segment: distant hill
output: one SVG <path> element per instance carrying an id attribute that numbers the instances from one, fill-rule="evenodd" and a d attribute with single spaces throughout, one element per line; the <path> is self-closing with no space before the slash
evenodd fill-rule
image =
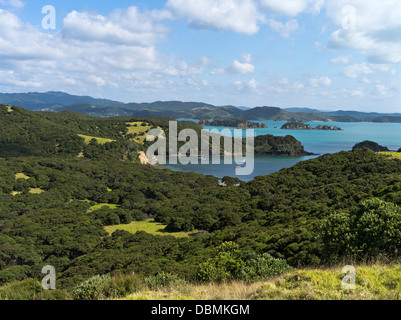
<path id="1" fill-rule="evenodd" d="M 0 93 L 0 103 L 9 105 L 13 105 L 28 109 L 29 110 L 42 110 L 48 108 L 51 110 L 57 106 L 66 105 L 71 105 L 79 103 L 83 103 L 101 106 L 111 106 L 115 107 L 123 105 L 123 103 L 115 101 L 103 99 L 96 99 L 92 97 L 86 96 L 80 96 L 72 95 L 62 92 L 57 92 L 37 93 L 32 92 L 28 93 Z"/>
<path id="2" fill-rule="evenodd" d="M 212 107 L 213 108 L 217 108 L 214 106 L 209 104 L 198 102 L 192 102 L 170 101 L 158 101 L 151 103 L 129 103 L 124 105 L 124 108 L 129 110 L 140 111 L 148 110 L 149 111 L 189 111 L 198 108 L 204 108 L 204 107 L 208 108 Z"/>
<path id="3" fill-rule="evenodd" d="M 88 96 L 80 96 L 72 95 L 62 92 L 37 93 L 31 92 L 29 93 L 0 93 L 0 103 L 22 107 L 29 110 L 38 111 L 47 111 L 56 112 L 70 110 L 93 116 L 106 117 L 124 116 L 155 117 L 169 117 L 177 119 L 222 120 L 237 120 L 241 119 L 263 121 L 310 122 L 310 121 L 335 122 L 390 122 L 401 123 L 401 114 L 396 113 L 392 114 L 369 113 L 354 111 L 337 111 L 329 112 L 306 108 L 291 108 L 283 109 L 272 106 L 264 106 L 252 108 L 229 106 L 216 106 L 201 102 L 163 101 L 158 101 L 150 103 L 126 103 L 104 99 L 98 99 Z"/>
<path id="4" fill-rule="evenodd" d="M 285 108 L 284 110 L 288 112 L 297 113 L 301 112 L 304 113 L 321 113 L 322 111 L 316 109 L 304 108 L 300 108 L 294 107 L 296 108 Z"/>

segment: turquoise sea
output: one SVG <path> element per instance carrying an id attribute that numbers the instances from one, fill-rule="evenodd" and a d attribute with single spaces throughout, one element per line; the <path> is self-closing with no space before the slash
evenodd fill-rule
<path id="1" fill-rule="evenodd" d="M 270 134 L 277 136 L 291 135 L 301 142 L 306 151 L 316 154 L 321 155 L 329 153 L 336 153 L 342 151 L 350 151 L 354 145 L 365 140 L 371 140 L 389 148 L 391 150 L 398 150 L 401 146 L 401 123 L 370 123 L 314 122 L 309 123 L 314 127 L 326 124 L 333 127 L 336 126 L 342 128 L 342 131 L 292 130 L 285 130 L 277 129 L 287 122 L 265 121 L 255 121 L 265 123 L 269 128 L 267 129 L 255 129 L 255 136 Z M 317 156 L 299 157 L 275 156 L 255 156 L 255 168 L 253 174 L 248 176 L 238 176 L 239 180 L 248 181 L 254 179 L 255 176 L 267 175 L 292 166 L 301 161 L 314 158 Z M 162 167 L 177 171 L 192 172 L 196 172 L 208 175 L 213 175 L 218 177 L 231 176 L 236 177 L 235 172 L 236 164 L 226 165 L 222 164 L 216 165 L 183 165 L 179 164 L 175 165 L 167 165 Z M 227 128 L 217 127 L 205 127 L 204 129 L 213 129 L 222 130 Z M 233 130 L 236 128 L 228 128 Z"/>

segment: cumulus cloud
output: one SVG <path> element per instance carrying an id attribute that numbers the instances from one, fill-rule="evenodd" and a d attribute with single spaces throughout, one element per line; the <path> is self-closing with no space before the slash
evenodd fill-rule
<path id="1" fill-rule="evenodd" d="M 330 60 L 332 62 L 330 63 L 337 64 L 345 64 L 349 63 L 350 59 L 350 56 L 339 56 L 341 57 L 334 58 Z"/>
<path id="2" fill-rule="evenodd" d="M 272 91 L 276 93 L 285 93 L 297 91 L 304 88 L 304 84 L 300 81 L 294 81 L 290 80 L 287 78 L 280 78 L 275 81 L 275 82 L 272 87 Z"/>
<path id="3" fill-rule="evenodd" d="M 261 5 L 265 8 L 271 11 L 276 13 L 294 17 L 304 12 L 316 13 L 320 12 L 321 9 L 325 1 L 323 0 L 279 0 L 281 1 L 273 0 L 262 0 Z"/>
<path id="4" fill-rule="evenodd" d="M 260 86 L 260 84 L 256 79 L 252 79 L 250 80 L 245 82 L 241 81 L 238 81 L 234 82 L 234 84 L 238 90 L 242 91 L 243 90 L 253 91 L 257 90 Z"/>
<path id="5" fill-rule="evenodd" d="M 365 93 L 363 89 L 342 89 L 341 91 L 343 98 L 361 98 L 365 97 Z"/>
<path id="6" fill-rule="evenodd" d="M 186 76 L 202 73 L 204 67 L 200 65 L 192 65 L 161 54 L 156 48 L 156 44 L 167 32 L 161 20 L 166 19 L 170 16 L 162 11 L 141 11 L 134 6 L 125 10 L 115 10 L 108 17 L 92 13 L 74 11 L 66 15 L 60 31 L 52 34 L 44 33 L 31 25 L 23 22 L 13 13 L 0 9 L 0 69 L 2 78 L 1 91 L 19 91 L 22 87 L 41 88 L 48 90 L 70 90 L 79 93 L 103 94 L 106 86 L 111 89 L 116 88 L 125 92 L 135 92 L 156 90 L 169 92 L 173 90 L 169 77 Z"/>
<path id="7" fill-rule="evenodd" d="M 376 64 L 358 63 L 360 64 L 356 64 L 346 67 L 343 71 L 343 75 L 344 75 L 348 78 L 357 78 L 361 76 L 365 76 L 377 73 L 378 72 L 383 72 L 388 73 L 395 76 L 396 70 L 389 65 L 387 64 Z M 364 82 L 369 82 L 365 80 Z"/>
<path id="8" fill-rule="evenodd" d="M 309 84 L 313 87 L 317 88 L 320 87 L 328 87 L 332 84 L 332 80 L 328 77 L 326 76 L 323 76 L 319 77 L 312 78 L 309 80 Z"/>
<path id="9" fill-rule="evenodd" d="M 186 80 L 186 84 L 190 86 L 195 88 L 196 90 L 200 90 L 203 88 L 209 87 L 209 85 L 210 85 L 208 81 L 204 79 L 199 79 L 193 76 Z"/>
<path id="10" fill-rule="evenodd" d="M 5 7 L 11 7 L 17 9 L 21 9 L 25 7 L 25 3 L 19 0 L 0 0 L 0 5 L 4 6 Z"/>
<path id="11" fill-rule="evenodd" d="M 267 23 L 274 31 L 279 32 L 282 37 L 285 38 L 289 38 L 291 34 L 297 30 L 298 30 L 299 26 L 298 21 L 294 19 L 288 21 L 284 24 L 281 22 L 277 21 L 273 19 L 269 19 Z"/>
<path id="12" fill-rule="evenodd" d="M 328 17 L 338 27 L 332 34 L 329 43 L 330 48 L 345 49 L 355 49 L 367 56 L 370 62 L 379 64 L 382 63 L 401 63 L 401 21 L 400 17 L 401 7 L 401 2 L 397 0 L 376 1 L 374 0 L 328 0 L 326 9 Z M 348 11 L 343 9 L 348 7 Z"/>
<path id="13" fill-rule="evenodd" d="M 23 24 L 16 15 L 5 10 L 0 9 L 0 57 L 3 61 L 18 60 L 23 60 L 27 59 L 32 60 L 41 60 L 59 58 L 65 56 L 59 48 L 54 46 L 52 37 L 39 32 L 31 26 Z"/>
<path id="14" fill-rule="evenodd" d="M 244 54 L 243 57 L 242 61 L 236 60 L 234 60 L 233 64 L 230 66 L 226 68 L 217 68 L 213 69 L 211 73 L 214 75 L 235 74 L 250 74 L 255 72 L 255 66 L 251 63 L 252 61 L 252 56 L 249 54 Z"/>
<path id="15" fill-rule="evenodd" d="M 167 30 L 163 25 L 156 24 L 150 13 L 144 14 L 139 11 L 137 7 L 131 7 L 125 10 L 119 9 L 115 10 L 107 17 L 93 13 L 72 11 L 64 18 L 63 25 L 63 36 L 67 38 L 71 38 L 75 40 L 105 42 L 115 44 L 140 45 L 153 45 L 159 38 L 163 38 Z"/>
<path id="16" fill-rule="evenodd" d="M 241 74 L 246 74 L 253 73 L 255 72 L 255 68 L 252 64 L 244 62 L 245 63 L 240 62 L 237 60 L 235 60 L 233 64 L 229 69 L 229 72 Z"/>
<path id="17" fill-rule="evenodd" d="M 187 20 L 190 26 L 198 28 L 221 30 L 228 30 L 244 34 L 251 35 L 258 32 L 260 23 L 264 21 L 264 17 L 258 9 L 258 7 L 253 0 L 221 0 L 217 1 L 211 0 L 167 0 L 166 8 L 171 11 L 176 18 L 183 18 Z"/>

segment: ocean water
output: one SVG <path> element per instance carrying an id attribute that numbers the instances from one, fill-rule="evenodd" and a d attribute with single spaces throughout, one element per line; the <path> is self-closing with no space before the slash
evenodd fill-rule
<path id="1" fill-rule="evenodd" d="M 389 148 L 391 150 L 397 150 L 401 148 L 401 124 L 397 123 L 372 123 L 310 122 L 313 127 L 326 124 L 333 127 L 336 126 L 342 128 L 342 131 L 299 130 L 284 130 L 278 129 L 287 122 L 267 121 L 255 121 L 261 122 L 267 125 L 268 129 L 254 129 L 256 136 L 270 134 L 277 136 L 282 136 L 291 135 L 301 142 L 306 151 L 319 155 L 330 153 L 336 153 L 342 151 L 350 151 L 354 145 L 365 140 L 371 140 Z M 298 157 L 278 156 L 255 156 L 255 164 L 253 174 L 245 176 L 236 176 L 235 172 L 236 164 L 224 165 L 223 159 L 220 164 L 215 165 L 211 164 L 207 165 L 198 164 L 184 165 L 179 164 L 162 166 L 176 171 L 195 172 L 220 177 L 229 176 L 236 177 L 244 181 L 251 181 L 255 176 L 267 175 L 292 166 L 299 162 L 317 157 L 317 156 Z M 223 130 L 228 128 L 217 127 L 205 127 L 204 129 L 212 129 Z M 229 128 L 227 129 L 233 130 L 237 128 Z"/>

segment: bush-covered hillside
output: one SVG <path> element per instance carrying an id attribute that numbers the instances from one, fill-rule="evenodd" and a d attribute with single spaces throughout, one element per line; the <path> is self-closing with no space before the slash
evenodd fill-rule
<path id="1" fill-rule="evenodd" d="M 132 143 L 132 151 L 145 147 L 124 138 L 125 122 L 142 120 L 129 118 L 107 119 L 80 118 L 77 114 L 62 113 L 58 114 L 26 113 L 23 109 L 2 107 L 0 122 L 19 129 L 0 137 L 4 151 L 0 159 L 0 286 L 16 281 L 42 278 L 41 270 L 46 264 L 56 267 L 58 287 L 71 294 L 73 287 L 96 275 L 135 273 L 142 278 L 168 273 L 185 280 L 215 279 L 222 276 L 215 271 L 225 268 L 228 279 L 255 279 L 261 275 L 256 267 L 285 269 L 286 264 L 293 267 L 326 265 L 344 259 L 347 254 L 355 255 L 354 260 L 385 255 L 390 258 L 397 258 L 400 252 L 401 190 L 401 160 L 364 149 L 325 155 L 315 159 L 299 163 L 291 168 L 247 182 L 231 183 L 221 187 L 217 178 L 200 174 L 174 172 L 121 160 L 129 160 L 126 143 Z M 163 236 L 140 231 L 135 234 L 119 229 L 110 235 L 104 227 L 152 219 L 166 226 Z M 77 138 L 74 143 L 65 138 L 76 134 L 106 138 L 117 141 L 100 144 L 93 141 L 86 144 L 83 138 Z M 146 119 L 147 123 L 165 128 L 169 119 Z M 170 232 L 187 232 L 197 231 L 197 235 L 186 237 L 165 236 Z M 221 248 L 222 243 L 232 243 L 230 251 Z M 79 147 L 83 149 L 84 157 L 78 157 Z M 22 140 L 12 140 L 16 135 Z"/>

